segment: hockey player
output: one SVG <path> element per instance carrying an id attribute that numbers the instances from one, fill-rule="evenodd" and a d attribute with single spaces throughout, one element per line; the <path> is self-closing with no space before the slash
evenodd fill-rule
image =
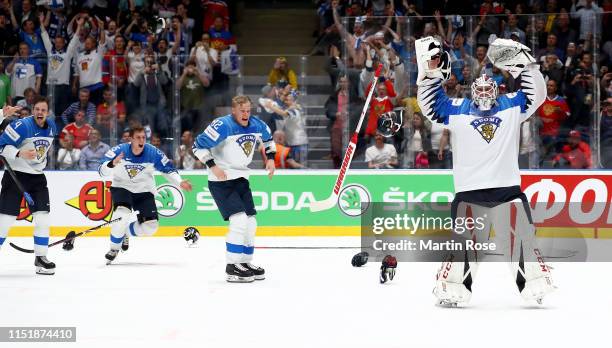
<path id="1" fill-rule="evenodd" d="M 41 98 L 35 102 L 32 116 L 14 121 L 5 128 L 4 132 L 0 137 L 0 153 L 15 172 L 17 179 L 23 187 L 32 197 L 35 204 L 28 207 L 33 217 L 34 229 L 34 246 L 36 273 L 50 275 L 55 274 L 55 264 L 47 259 L 50 219 L 49 215 L 50 207 L 49 192 L 46 179 L 43 171 L 47 163 L 47 153 L 57 133 L 55 123 L 47 118 L 49 110 L 49 103 L 47 99 Z M 2 179 L 0 195 L 0 247 L 8 236 L 8 230 L 15 221 L 19 213 L 23 194 L 17 187 L 14 180 L 6 170 Z M 17 108 L 5 107 L 0 118 L 7 117 L 16 112 Z"/>
<path id="2" fill-rule="evenodd" d="M 232 99 L 232 114 L 215 119 L 197 138 L 193 146 L 194 153 L 208 168 L 208 187 L 224 220 L 229 222 L 229 231 L 226 237 L 226 281 L 231 282 L 248 282 L 265 279 L 265 270 L 250 263 L 253 257 L 255 232 L 257 225 L 255 217 L 256 213 L 248 180 L 249 174 L 248 165 L 252 160 L 258 138 L 262 140 L 267 158 L 265 167 L 271 179 L 275 169 L 274 161 L 275 151 L 275 145 L 267 125 L 258 118 L 250 115 L 251 109 L 251 100 L 245 96 L 237 96 Z"/>
<path id="3" fill-rule="evenodd" d="M 100 175 L 104 177 L 112 176 L 111 195 L 113 203 L 113 219 L 120 218 L 122 219 L 111 227 L 110 244 L 110 250 L 105 256 L 109 265 L 115 259 L 120 248 L 126 252 L 129 247 L 129 236 L 149 236 L 154 234 L 158 227 L 158 214 L 154 196 L 156 192 L 153 174 L 156 170 L 162 173 L 169 182 L 187 191 L 191 191 L 193 185 L 187 180 L 183 180 L 166 155 L 154 146 L 146 143 L 145 129 L 139 125 L 130 129 L 131 142 L 118 145 L 109 150 L 105 155 L 99 168 Z M 133 212 L 138 211 L 137 221 L 129 222 Z"/>
<path id="4" fill-rule="evenodd" d="M 488 56 L 494 65 L 521 79 L 521 90 L 499 96 L 496 82 L 484 74 L 472 83 L 472 98 L 447 98 L 442 87 L 442 81 L 448 77 L 450 70 L 448 54 L 442 51 L 440 43 L 430 36 L 416 41 L 417 62 L 419 70 L 418 81 L 418 103 L 425 116 L 450 130 L 453 153 L 453 171 L 456 194 L 451 206 L 452 217 L 456 219 L 458 209 L 468 203 L 476 217 L 487 217 L 484 230 L 480 231 L 480 238 L 487 238 L 491 225 L 494 229 L 496 238 L 508 240 L 512 272 L 521 295 L 525 300 L 535 300 L 540 304 L 543 297 L 554 289 L 548 268 L 535 244 L 535 228 L 532 222 L 529 206 L 520 187 L 521 180 L 518 165 L 518 154 L 521 123 L 528 119 L 542 103 L 546 96 L 546 87 L 543 76 L 526 46 L 511 40 L 497 39 L 490 46 Z M 466 254 L 467 259 L 458 262 L 463 255 L 451 254 L 439 271 L 434 292 L 440 304 L 453 306 L 470 301 L 472 283 L 477 265 L 473 254 Z M 516 224 L 511 223 L 510 205 L 516 209 Z"/>

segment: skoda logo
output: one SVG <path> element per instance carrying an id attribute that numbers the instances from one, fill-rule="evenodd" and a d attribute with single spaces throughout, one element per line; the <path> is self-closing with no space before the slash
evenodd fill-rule
<path id="1" fill-rule="evenodd" d="M 348 184 L 340 191 L 338 201 L 338 206 L 345 215 L 352 217 L 356 217 L 362 215 L 369 207 L 371 200 L 370 194 L 364 186 L 357 184 Z"/>
<path id="2" fill-rule="evenodd" d="M 155 197 L 156 204 L 159 214 L 164 217 L 171 217 L 179 213 L 182 209 L 184 205 L 184 198 L 183 194 L 179 189 L 172 185 L 168 184 L 164 184 L 157 187 L 157 193 Z"/>

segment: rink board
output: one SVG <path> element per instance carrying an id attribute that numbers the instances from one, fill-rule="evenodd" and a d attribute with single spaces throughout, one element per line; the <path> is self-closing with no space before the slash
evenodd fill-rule
<path id="1" fill-rule="evenodd" d="M 308 210 L 311 201 L 328 198 L 338 171 L 331 170 L 297 171 L 278 171 L 271 181 L 263 171 L 253 171 L 250 180 L 256 206 L 259 236 L 360 236 L 360 218 L 348 216 L 337 207 L 322 212 L 312 213 Z M 557 222 L 569 219 L 585 220 L 568 213 L 567 206 L 538 227 L 539 237 L 582 238 L 612 238 L 610 202 L 612 194 L 612 171 L 523 171 L 522 176 L 522 187 L 532 204 L 548 204 L 552 202 L 605 202 L 603 210 L 587 222 L 581 222 L 579 228 L 564 228 Z M 112 219 L 112 204 L 109 191 L 110 181 L 104 181 L 94 171 L 46 171 L 51 197 L 51 236 L 63 236 L 70 230 L 79 231 Z M 207 188 L 206 172 L 202 171 L 182 171 L 183 177 L 191 180 L 195 190 L 184 193 L 168 183 L 161 175 L 156 177 L 158 193 L 156 199 L 160 215 L 160 228 L 155 236 L 180 236 L 186 226 L 196 226 L 204 236 L 223 236 L 227 230 L 227 223 L 222 220 Z M 346 184 L 359 184 L 364 188 L 371 202 L 384 202 L 447 201 L 452 199 L 454 190 L 451 172 L 446 170 L 352 170 L 347 177 Z M 17 223 L 10 230 L 10 236 L 32 236 L 31 214 L 23 201 Z M 110 229 L 102 229 L 89 236 L 108 236 Z M 577 214 L 586 215 L 590 213 L 588 209 Z"/>

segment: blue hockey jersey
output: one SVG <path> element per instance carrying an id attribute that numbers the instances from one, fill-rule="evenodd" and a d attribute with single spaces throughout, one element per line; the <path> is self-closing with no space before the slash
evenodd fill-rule
<path id="1" fill-rule="evenodd" d="M 244 127 L 237 123 L 231 114 L 215 119 L 196 139 L 193 146 L 193 153 L 204 163 L 214 158 L 215 164 L 225 171 L 228 180 L 236 179 L 241 177 L 248 178 L 249 174 L 249 170 L 248 166 L 251 162 L 256 148 L 256 143 L 261 140 L 267 152 L 274 151 L 275 145 L 268 126 L 258 118 L 254 116 L 250 117 L 248 126 Z M 210 170 L 208 178 L 211 181 L 219 181 Z"/>
<path id="2" fill-rule="evenodd" d="M 4 156 L 14 171 L 41 175 L 47 164 L 47 154 L 57 133 L 57 129 L 55 123 L 47 118 L 45 127 L 39 127 L 32 115 L 25 118 L 14 121 L 6 127 L 0 138 L 0 155 Z M 20 150 L 28 150 L 30 149 L 36 150 L 36 157 L 32 160 L 27 160 L 16 156 Z"/>
<path id="3" fill-rule="evenodd" d="M 178 172 L 164 153 L 152 145 L 146 143 L 142 153 L 137 156 L 132 153 L 130 142 L 116 146 L 110 149 L 101 160 L 101 164 L 99 170 L 100 175 L 104 177 L 112 177 L 112 187 L 123 188 L 133 193 L 151 192 L 156 195 L 156 187 L 153 175 L 155 171 L 160 171 L 173 185 L 180 186 L 181 178 Z M 122 161 L 111 169 L 108 165 L 109 163 L 122 153 L 124 154 Z"/>

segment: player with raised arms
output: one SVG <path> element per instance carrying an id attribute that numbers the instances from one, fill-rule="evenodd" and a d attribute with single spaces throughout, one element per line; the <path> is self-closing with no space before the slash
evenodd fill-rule
<path id="1" fill-rule="evenodd" d="M 183 180 L 173 165 L 164 153 L 152 145 L 146 143 L 145 129 L 140 125 L 130 128 L 131 142 L 118 145 L 109 150 L 102 159 L 99 169 L 100 176 L 113 178 L 110 190 L 113 203 L 113 219 L 122 218 L 111 227 L 110 244 L 110 250 L 105 256 L 108 264 L 114 261 L 120 249 L 127 251 L 129 247 L 129 236 L 151 236 L 158 230 L 158 213 L 155 201 L 156 187 L 153 175 L 155 171 L 159 171 L 170 183 L 187 191 L 191 191 L 193 185 L 187 180 Z M 130 221 L 132 213 L 138 211 L 137 221 Z"/>
<path id="2" fill-rule="evenodd" d="M 540 304 L 543 297 L 554 289 L 549 269 L 545 264 L 535 243 L 535 231 L 528 202 L 520 187 L 521 179 L 518 164 L 520 124 L 529 118 L 543 102 L 546 96 L 545 81 L 527 47 L 511 40 L 497 39 L 491 43 L 488 53 L 489 60 L 497 67 L 507 71 L 517 79 L 520 75 L 521 87 L 517 92 L 499 96 L 497 82 L 485 75 L 476 78 L 472 85 L 472 98 L 447 98 L 441 83 L 450 75 L 450 62 L 448 53 L 443 51 L 440 42 L 431 36 L 415 41 L 418 69 L 418 104 L 426 117 L 450 130 L 453 153 L 453 175 L 456 194 L 451 206 L 451 216 L 456 219 L 459 207 L 469 205 L 475 217 L 487 217 L 484 230 L 475 232 L 474 238 L 488 238 L 490 227 L 494 228 L 496 239 L 508 241 L 509 259 L 515 282 L 522 297 L 527 300 L 535 300 Z M 471 297 L 473 280 L 479 255 L 451 253 L 439 271 L 434 293 L 441 305 L 455 306 L 459 303 L 467 303 Z M 516 224 L 511 223 L 510 206 L 516 208 Z"/>
<path id="3" fill-rule="evenodd" d="M 193 146 L 193 152 L 208 167 L 208 186 L 212 196 L 224 220 L 229 222 L 229 231 L 226 237 L 226 281 L 231 282 L 248 282 L 265 279 L 265 272 L 263 268 L 251 264 L 254 250 L 254 240 L 257 224 L 255 217 L 256 212 L 248 179 L 250 170 L 248 166 L 252 160 L 257 141 L 262 140 L 268 160 L 265 165 L 271 179 L 275 170 L 274 158 L 275 154 L 275 145 L 267 125 L 257 117 L 251 116 L 251 100 L 246 96 L 237 96 L 232 99 L 232 113 L 214 120 L 196 139 Z"/>
<path id="4" fill-rule="evenodd" d="M 46 178 L 43 171 L 47 164 L 47 154 L 57 133 L 56 125 L 53 121 L 47 119 L 49 112 L 49 103 L 47 99 L 41 97 L 34 103 L 33 115 L 22 119 L 16 120 L 6 127 L 0 138 L 0 156 L 4 157 L 16 175 L 16 180 L 5 169 L 2 181 L 2 188 L 0 192 L 0 248 L 4 242 L 8 234 L 9 229 L 19 215 L 21 203 L 24 195 L 19 186 L 29 193 L 34 204 L 28 204 L 34 225 L 34 248 L 36 273 L 50 275 L 55 274 L 55 264 L 47 259 L 49 239 L 50 219 L 49 215 L 50 207 L 49 192 Z M 5 107 L 0 118 L 8 117 L 19 109 L 11 107 Z"/>

